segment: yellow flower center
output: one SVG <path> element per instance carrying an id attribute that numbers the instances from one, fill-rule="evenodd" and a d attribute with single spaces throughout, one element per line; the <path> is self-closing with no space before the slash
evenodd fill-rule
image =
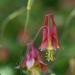
<path id="1" fill-rule="evenodd" d="M 40 75 L 40 69 L 38 64 L 36 62 L 33 67 L 30 69 L 27 70 L 30 72 L 30 75 Z"/>
<path id="2" fill-rule="evenodd" d="M 52 61 L 52 63 L 55 59 L 55 54 L 54 50 L 47 50 L 46 57 L 48 61 Z"/>

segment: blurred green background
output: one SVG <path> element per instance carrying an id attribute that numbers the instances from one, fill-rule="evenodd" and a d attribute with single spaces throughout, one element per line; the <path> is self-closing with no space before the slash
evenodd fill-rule
<path id="1" fill-rule="evenodd" d="M 55 14 L 55 19 L 58 29 L 61 42 L 63 49 L 63 50 L 58 51 L 56 61 L 50 66 L 50 70 L 54 73 L 56 74 L 54 75 L 75 75 L 74 70 L 75 72 L 75 0 L 34 0 L 31 11 L 30 12 L 29 22 L 28 23 L 27 30 L 29 33 L 31 38 L 34 38 L 35 35 L 39 29 L 43 24 L 44 20 L 44 16 L 47 12 L 48 11 L 53 10 L 53 11 Z M 23 30 L 25 23 L 26 18 L 26 14 L 27 10 L 26 11 L 27 1 L 29 0 L 0 0 L 0 45 L 2 45 L 2 47 L 5 47 L 9 49 L 10 53 L 9 57 L 9 61 L 8 62 L 3 64 L 3 66 L 1 62 L 0 73 L 2 75 L 22 75 L 22 72 L 20 70 L 16 70 L 15 67 L 17 63 L 16 62 L 20 61 L 21 57 L 22 56 L 21 52 L 23 48 L 23 46 L 19 44 L 17 38 L 20 31 Z M 41 39 L 40 35 L 39 35 L 36 41 L 36 45 L 37 47 L 41 44 L 38 42 L 42 41 L 39 39 Z M 23 55 L 25 55 L 25 51 L 24 53 Z M 24 50 L 26 50 L 25 48 Z"/>

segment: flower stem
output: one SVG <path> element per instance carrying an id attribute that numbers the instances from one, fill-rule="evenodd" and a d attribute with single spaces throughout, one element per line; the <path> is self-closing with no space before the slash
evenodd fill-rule
<path id="1" fill-rule="evenodd" d="M 24 30 L 25 32 L 27 30 L 27 26 L 29 21 L 30 13 L 31 8 L 33 3 L 33 0 L 28 0 L 27 9 L 26 18 Z"/>
<path id="2" fill-rule="evenodd" d="M 39 34 L 43 28 L 46 28 L 46 26 L 42 26 L 38 31 L 35 36 L 33 40 L 34 42 L 36 40 Z"/>
<path id="3" fill-rule="evenodd" d="M 26 18 L 24 30 L 25 32 L 27 30 L 27 26 L 29 21 L 29 15 L 30 17 L 29 12 L 30 14 L 29 9 L 26 14 Z"/>

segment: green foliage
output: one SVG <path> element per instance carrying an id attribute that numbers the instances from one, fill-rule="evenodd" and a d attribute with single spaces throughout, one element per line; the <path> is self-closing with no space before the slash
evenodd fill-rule
<path id="1" fill-rule="evenodd" d="M 58 54 L 58 58 L 63 58 L 56 61 L 56 65 L 55 63 L 54 66 L 53 72 L 57 74 L 55 75 L 65 75 L 66 72 L 69 66 L 69 61 L 71 58 L 75 58 L 75 45 L 74 47 L 75 43 L 75 24 L 74 26 L 75 22 L 75 16 L 74 14 L 71 18 L 71 12 L 72 10 L 67 11 L 62 9 L 62 11 L 58 8 L 61 8 L 61 6 L 59 5 L 63 4 L 61 2 L 62 0 L 59 2 L 59 0 L 34 0 L 33 7 L 32 5 L 32 10 L 30 12 L 29 22 L 28 23 L 27 30 L 29 33 L 31 38 L 35 38 L 34 37 L 36 33 L 39 29 L 42 24 L 43 26 L 44 16 L 44 15 L 48 9 L 51 9 L 55 11 L 55 15 L 57 16 L 55 20 L 58 25 L 57 25 L 59 29 L 59 34 L 61 41 L 62 47 L 65 49 L 62 51 L 62 55 L 60 54 L 61 52 Z M 21 57 L 25 55 L 26 51 L 22 45 L 21 46 L 19 42 L 18 44 L 18 40 L 17 40 L 19 32 L 23 29 L 25 25 L 26 15 L 27 9 L 26 11 L 27 0 L 0 0 L 0 44 L 2 44 L 10 49 L 11 55 L 10 54 L 10 59 L 8 63 L 8 64 L 13 65 L 15 66 L 12 68 L 15 68 L 16 64 L 16 62 L 20 61 Z M 40 45 L 41 37 L 40 38 L 41 34 L 40 32 L 40 34 L 36 40 L 36 43 L 37 47 Z M 58 16 L 60 16 L 62 22 L 61 25 L 59 24 L 60 20 L 58 20 Z M 16 71 L 17 75 L 21 75 L 20 70 L 18 70 Z M 24 49 L 25 50 L 24 53 L 25 54 L 21 54 L 22 49 Z M 72 19 L 70 19 L 68 23 L 68 20 L 70 18 Z M 18 53 L 18 55 L 15 54 Z M 62 4 L 58 4 L 60 3 L 61 3 Z M 7 74 L 2 74 L 5 75 Z M 1 73 L 1 69 L 0 71 Z M 65 58 L 67 59 L 64 59 Z M 13 70 L 14 72 L 14 69 Z"/>

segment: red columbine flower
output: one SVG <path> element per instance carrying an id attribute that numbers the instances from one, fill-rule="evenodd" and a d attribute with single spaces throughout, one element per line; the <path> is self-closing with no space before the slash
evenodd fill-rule
<path id="1" fill-rule="evenodd" d="M 33 70 L 32 69 L 37 67 L 41 70 L 45 72 L 48 72 L 48 69 L 45 63 L 43 63 L 43 62 L 40 55 L 38 51 L 33 45 L 33 43 L 29 43 L 27 46 L 27 50 L 28 50 L 26 57 L 24 59 L 23 66 L 21 67 L 25 67 L 29 70 Z"/>
<path id="2" fill-rule="evenodd" d="M 54 55 L 55 57 L 55 50 L 60 47 L 59 44 L 57 33 L 56 24 L 55 24 L 53 15 L 46 15 L 45 18 L 45 25 L 44 23 L 45 27 L 43 30 L 43 39 L 40 47 L 41 51 L 46 50 L 47 53 L 46 54 L 48 55 L 46 56 L 48 61 L 54 61 L 55 59 Z M 52 20 L 53 25 L 52 23 L 52 29 L 50 29 L 49 21 L 50 17 Z"/>
<path id="3" fill-rule="evenodd" d="M 45 26 L 43 30 L 43 37 L 42 42 L 40 47 L 41 49 L 41 51 L 48 49 L 47 48 L 53 49 L 52 43 L 51 40 L 51 35 L 50 37 L 51 33 L 51 32 L 49 24 L 49 15 L 46 15 L 45 17 L 45 21 L 44 26 Z M 50 47 L 48 47 L 48 46 L 49 46 Z"/>

